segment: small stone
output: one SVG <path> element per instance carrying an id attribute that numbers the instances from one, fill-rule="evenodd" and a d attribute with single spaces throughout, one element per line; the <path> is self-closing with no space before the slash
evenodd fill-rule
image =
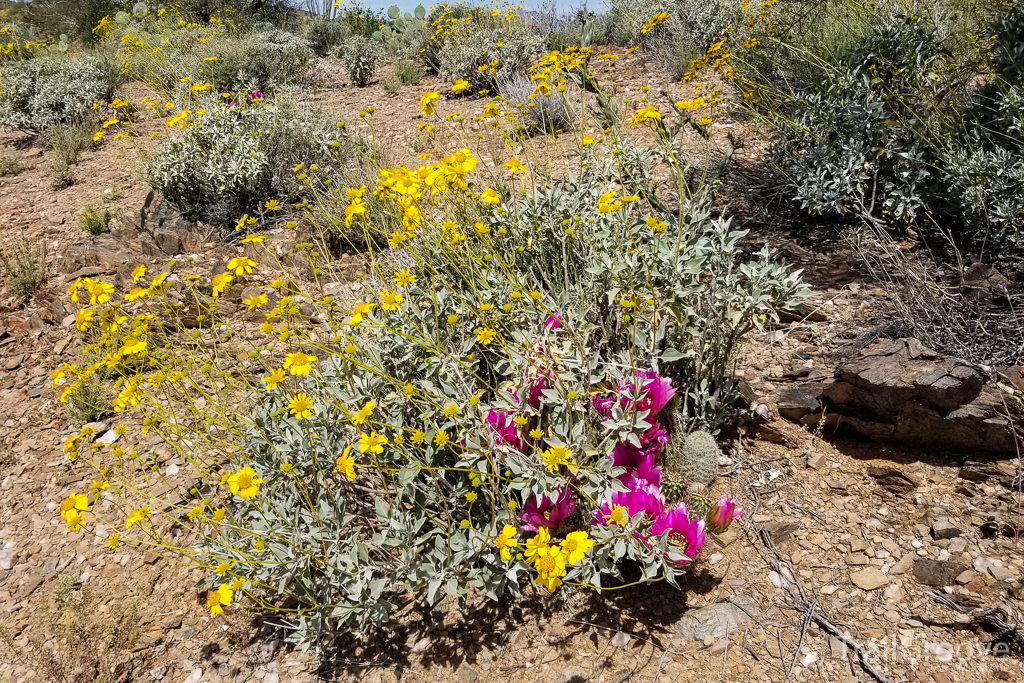
<path id="1" fill-rule="evenodd" d="M 815 454 L 808 457 L 807 462 L 808 467 L 815 470 L 819 470 L 825 463 L 825 459 L 823 454 L 819 453 L 815 453 Z"/>
<path id="2" fill-rule="evenodd" d="M 189 675 L 184 679 L 183 683 L 198 683 L 201 679 L 204 671 L 200 668 L 196 668 L 191 671 Z"/>
<path id="3" fill-rule="evenodd" d="M 890 580 L 875 567 L 869 567 L 869 568 L 853 573 L 850 576 L 852 582 L 861 589 L 871 591 L 889 584 Z"/>
<path id="4" fill-rule="evenodd" d="M 962 585 L 968 584 L 979 576 L 979 573 L 973 570 L 966 570 L 957 576 L 955 580 L 957 584 Z"/>
<path id="5" fill-rule="evenodd" d="M 413 654 L 420 654 L 424 652 L 431 644 L 431 640 L 428 636 L 421 639 L 411 648 L 410 652 Z"/>
<path id="6" fill-rule="evenodd" d="M 163 679 L 170 667 L 170 663 L 165 663 L 154 668 L 149 672 L 150 676 L 159 681 Z"/>
<path id="7" fill-rule="evenodd" d="M 629 644 L 631 637 L 624 632 L 620 631 L 613 636 L 611 640 L 611 644 L 616 648 L 623 649 Z"/>
<path id="8" fill-rule="evenodd" d="M 932 523 L 931 533 L 936 540 L 951 539 L 960 536 L 961 531 L 958 527 L 947 520 L 937 520 Z"/>
<path id="9" fill-rule="evenodd" d="M 928 558 L 918 558 L 913 566 L 913 574 L 916 580 L 924 585 L 945 587 L 953 585 L 956 578 L 969 568 L 956 562 L 935 560 Z"/>
<path id="10" fill-rule="evenodd" d="M 998 566 L 994 565 L 989 567 L 988 571 L 990 575 L 998 581 L 1006 581 L 1015 578 L 1018 574 L 1010 568 L 1003 566 Z"/>
<path id="11" fill-rule="evenodd" d="M 12 568 L 15 558 L 13 550 L 9 548 L 0 551 L 0 569 L 5 570 L 9 570 Z"/>

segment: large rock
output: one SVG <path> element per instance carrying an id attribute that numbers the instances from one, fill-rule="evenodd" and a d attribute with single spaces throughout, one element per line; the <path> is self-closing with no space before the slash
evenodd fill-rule
<path id="1" fill-rule="evenodd" d="M 812 408 L 815 400 L 823 402 L 826 428 L 850 430 L 872 440 L 959 451 L 1017 452 L 1010 423 L 1003 415 L 1004 393 L 973 367 L 955 359 L 947 358 L 925 347 L 915 338 L 894 340 L 880 340 L 838 368 L 832 385 L 805 385 L 783 391 L 779 397 L 780 413 L 805 424 L 816 424 L 821 418 L 821 410 Z"/>
<path id="2" fill-rule="evenodd" d="M 675 632 L 691 640 L 701 641 L 709 636 L 720 638 L 740 630 L 740 626 L 746 621 L 755 617 L 760 613 L 760 607 L 752 598 L 742 595 L 733 595 L 726 601 L 711 604 L 701 608 L 687 611 L 671 627 Z"/>

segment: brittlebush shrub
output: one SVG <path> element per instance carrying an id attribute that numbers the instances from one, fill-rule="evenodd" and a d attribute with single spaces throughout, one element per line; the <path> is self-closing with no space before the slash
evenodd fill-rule
<path id="1" fill-rule="evenodd" d="M 90 495 L 73 493 L 60 506 L 67 527 L 97 530 L 112 548 L 136 547 L 204 566 L 211 574 L 201 585 L 212 615 L 241 600 L 283 613 L 292 641 L 308 647 L 347 626 L 367 629 L 385 623 L 408 592 L 429 607 L 443 596 L 518 596 L 529 578 L 554 593 L 561 584 L 607 589 L 662 579 L 675 585 L 711 532 L 721 532 L 741 512 L 732 501 L 681 500 L 662 491 L 660 462 L 694 427 L 714 427 L 732 398 L 731 361 L 750 333 L 806 292 L 798 274 L 765 253 L 740 261 L 742 232 L 710 214 L 711 189 L 672 180 L 684 203 L 678 215 L 655 198 L 649 169 L 657 156 L 675 170 L 709 157 L 679 145 L 685 117 L 655 119 L 650 111 L 632 116 L 633 125 L 649 126 L 657 145 L 648 149 L 626 131 L 614 143 L 580 139 L 578 179 L 541 184 L 518 158 L 507 159 L 492 173 L 468 147 L 445 150 L 416 168 L 380 165 L 364 184 L 351 183 L 337 167 L 301 165 L 294 170 L 306 198 L 300 208 L 314 238 L 293 248 L 314 266 L 302 278 L 279 261 L 281 250 L 260 233 L 247 233 L 235 255 L 208 280 L 179 263 L 157 272 L 135 268 L 133 289 L 119 296 L 112 284 L 86 278 L 70 285 L 82 308 L 75 317 L 88 348 L 107 354 L 94 364 L 59 367 L 51 376 L 66 400 L 101 366 L 118 374 L 112 410 L 139 417 L 143 434 L 132 428 L 114 447 L 94 447 L 89 429 L 69 437 L 64 450 L 101 473 Z M 366 276 L 353 287 L 320 245 L 337 224 L 387 238 L 392 249 L 366 253 Z M 158 435 L 176 452 L 187 481 L 170 478 L 137 443 Z M 463 125 L 437 107 L 438 93 L 425 93 L 422 109 L 445 140 Z M 581 61 L 559 76 L 565 64 L 552 57 L 545 77 L 594 79 Z M 184 534 L 175 541 L 162 533 L 171 526 Z"/>
<path id="2" fill-rule="evenodd" d="M 281 202 L 294 193 L 296 180 L 291 168 L 302 162 L 337 169 L 352 165 L 354 146 L 342 127 L 286 99 L 266 103 L 253 94 L 237 103 L 210 102 L 202 112 L 186 110 L 168 119 L 168 123 L 184 126 L 185 130 L 159 148 L 146 165 L 146 174 L 152 187 L 160 192 L 171 205 L 185 216 L 223 226 L 233 223 L 240 215 L 260 213 L 269 197 Z"/>
<path id="3" fill-rule="evenodd" d="M 74 60 L 47 56 L 10 63 L 0 69 L 0 130 L 25 130 L 41 133 L 58 124 L 79 124 L 89 115 L 95 102 L 109 101 L 112 91 L 108 73 L 91 57 Z"/>

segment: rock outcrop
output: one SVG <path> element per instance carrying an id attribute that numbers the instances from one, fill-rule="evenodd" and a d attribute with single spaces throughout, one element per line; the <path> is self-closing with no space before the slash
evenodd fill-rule
<path id="1" fill-rule="evenodd" d="M 1012 424 L 1006 414 L 1006 392 L 988 381 L 977 369 L 958 360 L 944 357 L 924 346 L 915 338 L 893 340 L 879 340 L 836 369 L 834 381 L 807 383 L 786 389 L 779 394 L 778 407 L 780 415 L 807 425 L 817 425 L 824 419 L 826 429 L 846 429 L 873 440 L 960 451 L 1016 452 Z"/>

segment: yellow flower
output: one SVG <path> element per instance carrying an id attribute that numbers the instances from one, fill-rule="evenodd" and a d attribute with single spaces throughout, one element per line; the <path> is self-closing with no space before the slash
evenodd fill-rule
<path id="1" fill-rule="evenodd" d="M 141 278 L 145 276 L 147 268 L 144 264 L 140 264 L 133 269 L 132 273 L 133 281 L 138 282 Z"/>
<path id="2" fill-rule="evenodd" d="M 233 562 L 230 560 L 221 561 L 215 568 L 214 571 L 217 575 L 223 576 L 227 574 L 232 570 L 233 566 Z"/>
<path id="3" fill-rule="evenodd" d="M 375 401 L 368 401 L 351 419 L 352 423 L 356 425 L 362 425 L 367 419 L 371 417 L 376 406 Z"/>
<path id="4" fill-rule="evenodd" d="M 94 305 L 107 302 L 110 298 L 110 294 L 114 292 L 114 285 L 98 281 L 94 281 L 85 286 L 90 295 L 90 305 Z"/>
<path id="5" fill-rule="evenodd" d="M 666 12 L 661 12 L 651 17 L 645 25 L 641 29 L 641 33 L 645 34 L 652 30 L 657 26 L 669 19 L 669 14 Z"/>
<path id="6" fill-rule="evenodd" d="M 422 444 L 425 439 L 425 433 L 419 429 L 414 429 L 410 437 L 410 441 L 414 444 Z"/>
<path id="7" fill-rule="evenodd" d="M 255 294 L 243 300 L 243 304 L 247 306 L 247 310 L 255 310 L 267 303 L 268 299 L 266 294 L 255 295 Z"/>
<path id="8" fill-rule="evenodd" d="M 72 509 L 64 518 L 66 525 L 66 530 L 74 532 L 79 530 L 85 523 L 85 517 L 84 513 L 76 509 Z"/>
<path id="9" fill-rule="evenodd" d="M 279 368 L 275 370 L 265 377 L 260 380 L 268 389 L 275 389 L 280 382 L 284 380 L 285 376 L 284 370 Z"/>
<path id="10" fill-rule="evenodd" d="M 621 209 L 623 205 L 621 201 L 617 201 L 615 196 L 616 192 L 612 190 L 604 193 L 598 198 L 597 211 L 603 215 L 616 210 Z"/>
<path id="11" fill-rule="evenodd" d="M 228 485 L 232 493 L 238 495 L 244 499 L 252 498 L 258 494 L 258 484 L 262 483 L 263 479 L 255 477 L 256 472 L 251 466 L 245 466 L 228 478 Z"/>
<path id="12" fill-rule="evenodd" d="M 524 165 L 516 159 L 510 159 L 501 166 L 506 169 L 511 173 L 522 172 L 526 170 Z"/>
<path id="13" fill-rule="evenodd" d="M 108 547 L 112 550 L 117 548 L 120 543 L 120 538 L 119 534 L 115 532 L 108 538 L 107 543 Z"/>
<path id="14" fill-rule="evenodd" d="M 349 320 L 349 324 L 352 326 L 358 326 L 362 320 L 364 315 L 368 315 L 374 305 L 371 303 L 358 303 L 353 309 L 353 314 Z"/>
<path id="15" fill-rule="evenodd" d="M 415 281 L 415 276 L 411 274 L 408 268 L 396 272 L 394 280 L 397 286 L 407 286 Z"/>
<path id="16" fill-rule="evenodd" d="M 61 517 L 66 521 L 69 514 L 73 511 L 85 511 L 88 506 L 88 497 L 84 494 L 79 494 L 70 495 L 61 502 L 60 511 Z"/>
<path id="17" fill-rule="evenodd" d="M 364 453 L 368 451 L 375 454 L 379 454 L 383 453 L 383 446 L 388 443 L 387 438 L 382 435 L 378 435 L 375 431 L 369 435 L 361 433 L 359 439 L 359 451 Z"/>
<path id="18" fill-rule="evenodd" d="M 224 521 L 226 514 L 226 510 L 223 506 L 215 510 L 212 518 L 214 522 L 218 524 Z"/>
<path id="19" fill-rule="evenodd" d="M 382 308 L 387 311 L 396 310 L 398 309 L 403 298 L 401 294 L 399 294 L 392 290 L 386 290 L 379 293 Z"/>
<path id="20" fill-rule="evenodd" d="M 125 528 L 130 529 L 133 524 L 143 521 L 151 515 L 153 510 L 148 506 L 144 506 L 132 510 L 125 523 Z"/>
<path id="21" fill-rule="evenodd" d="M 466 499 L 468 503 L 473 503 L 479 498 L 476 492 L 471 491 L 466 494 Z"/>
<path id="22" fill-rule="evenodd" d="M 650 229 L 656 232 L 661 232 L 665 231 L 667 227 L 667 223 L 665 221 L 661 220 L 654 216 L 651 216 L 646 219 L 646 226 Z"/>
<path id="23" fill-rule="evenodd" d="M 433 444 L 438 447 L 443 448 L 450 442 L 450 437 L 446 430 L 441 430 L 435 435 L 433 440 Z"/>
<path id="24" fill-rule="evenodd" d="M 233 277 L 230 273 L 226 272 L 214 276 L 212 279 L 212 294 L 213 298 L 217 298 L 228 286 Z"/>
<path id="25" fill-rule="evenodd" d="M 289 401 L 288 407 L 292 415 L 301 420 L 306 418 L 312 415 L 314 406 L 313 401 L 304 393 L 299 393 Z"/>
<path id="26" fill-rule="evenodd" d="M 279 467 L 280 471 L 285 474 L 289 474 L 293 471 L 293 467 L 292 463 L 284 462 Z"/>
<path id="27" fill-rule="evenodd" d="M 566 574 L 565 555 L 561 548 L 548 546 L 539 552 L 534 562 L 534 566 L 538 572 L 536 582 L 546 588 L 552 593 L 562 584 L 561 577 Z"/>
<path id="28" fill-rule="evenodd" d="M 657 111 L 653 105 L 648 105 L 647 107 L 637 110 L 630 119 L 630 124 L 631 126 L 646 120 L 652 120 L 661 121 L 661 114 Z"/>
<path id="29" fill-rule="evenodd" d="M 121 355 L 133 355 L 143 353 L 147 347 L 147 342 L 141 340 L 130 338 L 126 338 L 120 351 Z"/>
<path id="30" fill-rule="evenodd" d="M 432 115 L 434 112 L 436 107 L 436 103 L 439 98 L 439 93 L 434 91 L 428 91 L 420 98 L 421 112 L 426 115 Z"/>
<path id="31" fill-rule="evenodd" d="M 253 266 L 257 264 L 246 257 L 237 257 L 231 259 L 228 263 L 228 270 L 235 270 L 236 275 L 251 274 Z"/>
<path id="32" fill-rule="evenodd" d="M 501 196 L 493 189 L 488 187 L 481 195 L 481 200 L 485 203 L 491 205 L 498 205 L 501 201 Z"/>
<path id="33" fill-rule="evenodd" d="M 408 397 L 414 396 L 415 391 L 415 387 L 412 383 L 407 383 L 403 388 L 403 394 Z"/>
<path id="34" fill-rule="evenodd" d="M 527 561 L 532 563 L 538 556 L 538 555 L 548 547 L 550 542 L 550 535 L 548 531 L 545 527 L 540 527 L 535 536 L 527 540 L 525 548 L 524 556 Z"/>
<path id="35" fill-rule="evenodd" d="M 459 411 L 459 406 L 454 403 L 448 403 L 445 407 L 443 411 L 445 415 L 450 418 L 454 417 Z"/>
<path id="36" fill-rule="evenodd" d="M 497 333 L 494 329 L 488 327 L 484 328 L 477 328 L 475 332 L 477 340 L 482 345 L 486 346 L 492 343 L 496 337 Z"/>
<path id="37" fill-rule="evenodd" d="M 187 514 L 188 518 L 193 521 L 197 519 L 202 516 L 204 509 L 202 505 L 197 504 L 192 507 Z"/>
<path id="38" fill-rule="evenodd" d="M 273 211 L 278 209 L 280 205 L 278 200 L 268 200 L 264 205 L 266 209 Z"/>
<path id="39" fill-rule="evenodd" d="M 75 322 L 78 329 L 84 331 L 91 323 L 92 318 L 96 315 L 95 310 L 87 308 L 80 310 L 75 316 Z"/>
<path id="40" fill-rule="evenodd" d="M 517 415 L 513 420 L 514 424 L 520 427 L 526 425 L 528 421 L 526 417 L 521 415 Z"/>
<path id="41" fill-rule="evenodd" d="M 581 141 L 581 146 L 588 146 L 594 144 L 596 140 L 593 136 L 588 135 L 583 137 Z"/>
<path id="42" fill-rule="evenodd" d="M 211 616 L 223 613 L 223 607 L 231 604 L 233 596 L 233 591 L 228 584 L 222 584 L 215 590 L 210 591 L 207 598 L 207 606 L 211 611 Z"/>
<path id="43" fill-rule="evenodd" d="M 677 108 L 684 110 L 695 109 L 703 106 L 705 100 L 702 96 L 688 100 L 682 101 L 677 101 L 675 104 Z"/>
<path id="44" fill-rule="evenodd" d="M 743 48 L 750 49 L 754 47 L 759 43 L 755 37 L 748 40 L 743 43 Z"/>
<path id="45" fill-rule="evenodd" d="M 569 564 L 573 565 L 582 560 L 587 550 L 595 544 L 591 541 L 586 531 L 577 531 L 569 533 L 565 539 L 561 542 L 561 548 L 566 553 Z"/>
<path id="46" fill-rule="evenodd" d="M 292 375 L 309 375 L 312 369 L 312 363 L 317 362 L 317 357 L 300 352 L 295 353 L 287 354 L 283 365 L 285 369 L 289 369 Z"/>
<path id="47" fill-rule="evenodd" d="M 543 437 L 544 431 L 535 428 L 530 430 L 529 435 L 534 439 L 539 439 Z"/>
<path id="48" fill-rule="evenodd" d="M 518 547 L 518 541 L 515 537 L 516 533 L 516 527 L 506 524 L 503 528 L 502 533 L 497 536 L 495 543 L 499 550 L 503 560 L 507 561 L 511 561 L 511 553 L 510 548 Z"/>
<path id="49" fill-rule="evenodd" d="M 547 469 L 553 472 L 561 465 L 569 465 L 570 461 L 571 451 L 567 448 L 563 446 L 552 446 L 542 453 L 543 462 Z"/>
<path id="50" fill-rule="evenodd" d="M 627 509 L 621 505 L 615 504 L 610 508 L 610 512 L 604 515 L 606 523 L 616 525 L 624 528 L 629 520 Z"/>
<path id="51" fill-rule="evenodd" d="M 355 460 L 350 454 L 352 446 L 348 444 L 345 448 L 342 455 L 337 458 L 336 465 L 338 471 L 341 475 L 345 476 L 351 481 L 356 480 L 355 464 Z"/>
<path id="52" fill-rule="evenodd" d="M 458 94 L 466 91 L 470 89 L 470 83 L 463 79 L 457 79 L 452 87 L 452 92 Z"/>
<path id="53" fill-rule="evenodd" d="M 713 121 L 713 119 L 705 115 L 698 120 L 698 124 L 702 126 L 706 126 L 710 125 Z"/>
<path id="54" fill-rule="evenodd" d="M 265 236 L 260 235 L 250 234 L 241 240 L 240 244 L 259 243 L 263 242 L 265 240 Z"/>
<path id="55" fill-rule="evenodd" d="M 125 294 L 125 300 L 131 302 L 143 297 L 149 295 L 149 291 L 147 288 L 139 287 L 138 286 L 133 288 Z"/>

